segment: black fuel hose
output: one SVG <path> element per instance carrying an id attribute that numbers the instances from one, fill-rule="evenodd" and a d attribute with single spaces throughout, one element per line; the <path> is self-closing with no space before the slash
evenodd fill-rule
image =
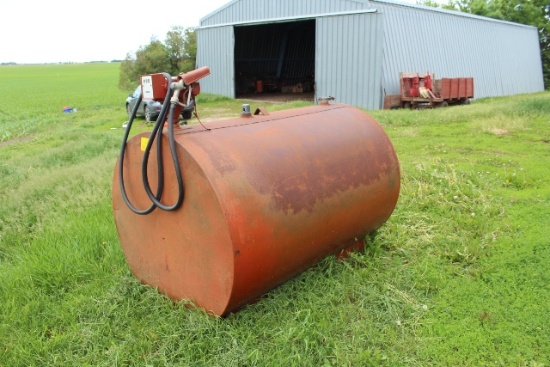
<path id="1" fill-rule="evenodd" d="M 148 160 L 150 149 L 153 143 L 154 137 L 154 133 L 150 134 L 152 138 L 149 140 L 145 149 L 142 165 L 142 175 L 144 188 L 148 196 L 152 203 L 162 210 L 169 211 L 173 211 L 179 208 L 183 202 L 184 196 L 184 187 L 181 169 L 177 152 L 177 147 L 174 136 L 174 126 L 173 122 L 174 114 L 174 110 L 177 102 L 171 102 L 170 107 L 168 121 L 168 140 L 176 177 L 178 188 L 178 197 L 175 203 L 171 205 L 166 205 L 161 202 L 159 197 L 154 195 L 151 189 L 148 178 Z M 162 139 L 162 131 L 163 119 L 160 124 L 158 124 L 154 127 L 160 129 L 160 133 L 158 134 L 157 149 L 158 149 L 157 153 L 158 165 L 163 166 L 162 155 L 160 150 Z"/>
<path id="2" fill-rule="evenodd" d="M 124 181 L 123 166 L 124 160 L 128 137 L 134 120 L 142 100 L 141 94 L 138 98 L 130 116 L 124 134 L 119 156 L 118 172 L 119 178 L 119 184 L 122 197 L 129 209 L 136 214 L 141 215 L 146 215 L 152 212 L 156 207 L 153 203 L 149 208 L 140 210 L 135 207 L 131 202 L 128 197 L 125 187 Z M 157 193 L 160 196 L 162 188 L 159 184 L 159 189 Z"/>
<path id="3" fill-rule="evenodd" d="M 184 192 L 183 180 L 177 152 L 172 121 L 175 103 L 170 103 L 172 91 L 170 86 L 171 76 L 165 73 L 163 73 L 169 84 L 168 90 L 160 112 L 152 131 L 146 147 L 144 153 L 142 164 L 142 177 L 144 188 L 152 204 L 147 209 L 139 209 L 134 206 L 129 199 L 124 185 L 123 164 L 128 137 L 139 106 L 142 100 L 142 96 L 139 97 L 131 113 L 124 135 L 120 152 L 118 170 L 120 190 L 124 201 L 130 210 L 136 214 L 141 215 L 145 215 L 149 214 L 158 207 L 162 210 L 171 211 L 178 209 L 183 202 Z M 170 108 L 168 128 L 168 137 L 172 159 L 174 164 L 178 186 L 178 198 L 175 204 L 169 206 L 160 202 L 164 183 L 164 168 L 162 150 L 162 128 L 168 112 Z M 149 157 L 152 146 L 155 139 L 157 139 L 157 193 L 153 194 L 149 183 L 147 170 Z"/>

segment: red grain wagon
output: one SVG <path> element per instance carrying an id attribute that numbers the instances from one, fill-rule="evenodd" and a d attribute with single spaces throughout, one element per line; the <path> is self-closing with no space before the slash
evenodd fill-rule
<path id="1" fill-rule="evenodd" d="M 474 97 L 474 81 L 472 77 L 450 78 L 435 79 L 434 74 L 426 73 L 414 73 L 400 72 L 400 95 L 389 95 L 385 96 L 384 109 L 405 108 L 422 108 L 445 107 L 449 105 L 460 104 L 470 104 L 470 99 Z"/>

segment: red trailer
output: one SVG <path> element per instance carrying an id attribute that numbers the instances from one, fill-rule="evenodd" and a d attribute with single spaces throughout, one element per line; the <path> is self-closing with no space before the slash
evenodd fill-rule
<path id="1" fill-rule="evenodd" d="M 472 77 L 450 78 L 435 79 L 434 74 L 426 73 L 414 73 L 400 72 L 400 95 L 386 95 L 384 103 L 384 109 L 403 108 L 421 108 L 444 107 L 455 104 L 469 104 L 470 99 L 474 97 L 474 81 Z"/>

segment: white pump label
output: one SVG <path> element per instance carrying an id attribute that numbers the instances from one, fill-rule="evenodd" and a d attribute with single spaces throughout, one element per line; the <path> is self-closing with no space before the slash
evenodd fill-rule
<path id="1" fill-rule="evenodd" d="M 142 92 L 142 96 L 143 100 L 150 100 L 154 99 L 154 92 L 153 87 L 152 76 L 151 75 L 141 76 Z"/>

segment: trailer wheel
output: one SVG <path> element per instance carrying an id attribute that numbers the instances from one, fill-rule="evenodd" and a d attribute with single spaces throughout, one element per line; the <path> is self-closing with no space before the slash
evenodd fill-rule
<path id="1" fill-rule="evenodd" d="M 446 101 L 441 102 L 438 106 L 439 107 L 440 107 L 444 108 L 449 106 L 448 102 Z"/>
<path id="2" fill-rule="evenodd" d="M 404 102 L 403 104 L 403 108 L 406 109 L 410 109 L 411 107 L 411 106 L 410 102 Z"/>
<path id="3" fill-rule="evenodd" d="M 465 105 L 469 105 L 470 103 L 470 99 L 466 98 L 462 100 L 461 103 L 461 104 Z"/>

